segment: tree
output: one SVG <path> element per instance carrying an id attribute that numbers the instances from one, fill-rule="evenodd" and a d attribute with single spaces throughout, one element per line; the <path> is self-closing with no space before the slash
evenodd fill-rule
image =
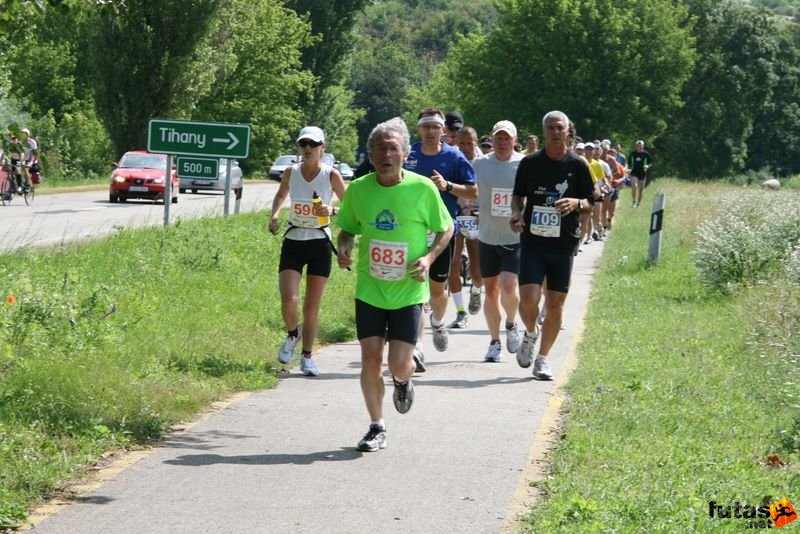
<path id="1" fill-rule="evenodd" d="M 487 131 L 498 119 L 510 119 L 523 131 L 540 132 L 541 118 L 548 110 L 561 109 L 576 123 L 579 135 L 590 137 L 630 138 L 655 136 L 666 128 L 666 120 L 680 104 L 679 91 L 693 64 L 692 38 L 680 22 L 686 18 L 685 10 L 670 0 L 636 0 L 629 2 L 613 0 L 509 0 L 498 5 L 499 15 L 497 26 L 485 35 L 472 34 L 451 47 L 445 64 L 441 65 L 450 81 L 441 76 L 433 75 L 433 85 L 422 89 L 422 94 L 456 103 L 479 131 Z"/>
<path id="2" fill-rule="evenodd" d="M 369 6 L 357 22 L 356 41 L 350 86 L 356 91 L 354 104 L 367 110 L 367 114 L 358 124 L 360 147 L 364 146 L 368 134 L 377 123 L 407 113 L 415 115 L 421 107 L 427 107 L 442 100 L 442 92 L 428 93 L 431 98 L 407 98 L 410 92 L 419 95 L 417 88 L 425 85 L 438 65 L 447 54 L 452 42 L 461 34 L 469 34 L 494 23 L 497 13 L 492 0 L 438 0 L 434 2 L 422 2 L 411 0 L 386 0 Z M 454 86 L 454 78 L 448 84 Z"/>
<path id="3" fill-rule="evenodd" d="M 315 82 L 312 91 L 298 102 L 304 114 L 303 122 L 320 126 L 324 130 L 329 141 L 329 150 L 334 150 L 338 157 L 352 162 L 356 145 L 351 141 L 357 138 L 356 122 L 364 115 L 363 110 L 353 103 L 354 91 L 345 87 L 346 62 L 353 47 L 353 24 L 360 11 L 374 0 L 330 0 L 322 3 L 317 0 L 288 0 L 286 5 L 310 21 L 314 40 L 303 47 L 301 60 L 304 68 L 314 74 Z M 334 115 L 331 110 L 338 110 Z"/>
<path id="4" fill-rule="evenodd" d="M 149 0 L 128 0 L 118 3 L 114 11 L 97 14 L 91 24 L 90 52 L 92 65 L 96 75 L 93 86 L 98 113 L 104 122 L 117 152 L 146 147 L 147 124 L 152 117 L 178 117 L 187 116 L 194 101 L 207 91 L 213 80 L 204 72 L 192 68 L 195 49 L 206 36 L 220 4 L 220 0 L 205 0 L 153 2 Z"/>
<path id="5" fill-rule="evenodd" d="M 756 170 L 767 168 L 779 175 L 787 175 L 800 172 L 800 26 L 791 23 L 780 31 L 778 58 L 774 65 L 777 82 L 772 93 L 772 97 L 755 116 L 752 134 L 747 142 L 749 156 L 746 163 L 747 169 Z"/>
<path id="6" fill-rule="evenodd" d="M 727 0 L 718 3 L 707 0 L 691 0 L 691 14 L 696 18 L 693 31 L 701 61 L 696 64 L 691 77 L 684 87 L 681 95 L 684 105 L 671 119 L 669 130 L 657 142 L 657 146 L 665 156 L 662 160 L 667 168 L 685 177 L 698 178 L 715 178 L 739 172 L 743 169 L 748 156 L 747 142 L 751 135 L 756 116 L 770 99 L 777 80 L 774 64 L 778 56 L 777 29 L 771 16 L 735 0 Z"/>
<path id="7" fill-rule="evenodd" d="M 192 117 L 196 119 L 252 123 L 251 157 L 241 165 L 245 171 L 265 168 L 276 155 L 282 152 L 302 122 L 302 111 L 296 103 L 310 92 L 313 80 L 311 73 L 303 69 L 300 60 L 300 50 L 311 41 L 309 25 L 292 12 L 273 0 L 233 0 L 226 5 L 214 27 L 205 46 L 216 56 L 221 57 L 207 70 L 214 80 L 210 91 L 197 101 Z"/>

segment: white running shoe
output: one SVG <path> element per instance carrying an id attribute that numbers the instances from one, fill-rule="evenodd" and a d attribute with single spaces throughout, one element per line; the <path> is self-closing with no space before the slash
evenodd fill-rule
<path id="1" fill-rule="evenodd" d="M 448 347 L 449 341 L 449 333 L 444 324 L 439 327 L 434 328 L 433 335 L 433 340 L 434 346 L 438 352 L 442 352 L 446 351 Z"/>
<path id="2" fill-rule="evenodd" d="M 297 345 L 300 340 L 301 336 L 299 329 L 298 330 L 298 337 L 287 336 L 282 345 L 279 351 L 278 359 L 281 363 L 286 364 L 292 360 L 294 351 Z"/>
<path id="3" fill-rule="evenodd" d="M 506 347 L 509 353 L 516 353 L 520 350 L 522 343 L 522 336 L 520 332 L 516 323 L 514 323 L 511 327 L 506 329 Z"/>
<path id="4" fill-rule="evenodd" d="M 516 354 L 517 361 L 520 367 L 527 368 L 531 366 L 536 341 L 538 337 L 538 327 L 534 336 L 529 336 L 527 332 L 524 333 L 521 347 Z"/>
<path id="5" fill-rule="evenodd" d="M 479 291 L 477 292 L 471 292 L 469 300 L 468 309 L 470 315 L 476 315 L 480 312 L 481 308 L 481 292 Z"/>
<path id="6" fill-rule="evenodd" d="M 502 356 L 502 347 L 501 343 L 497 342 L 492 342 L 489 347 L 484 359 L 485 362 L 490 362 L 494 363 L 501 362 Z"/>
<path id="7" fill-rule="evenodd" d="M 415 347 L 413 353 L 413 359 L 416 365 L 415 373 L 421 373 L 426 372 L 426 367 L 424 363 L 425 357 L 424 359 L 423 344 L 419 340 L 415 343 Z"/>
<path id="8" fill-rule="evenodd" d="M 534 365 L 533 374 L 532 372 L 534 378 L 540 380 L 553 380 L 553 375 L 545 358 L 541 357 L 537 357 Z"/>
<path id="9" fill-rule="evenodd" d="M 312 357 L 301 357 L 300 368 L 303 375 L 308 376 L 319 376 L 319 372 Z"/>

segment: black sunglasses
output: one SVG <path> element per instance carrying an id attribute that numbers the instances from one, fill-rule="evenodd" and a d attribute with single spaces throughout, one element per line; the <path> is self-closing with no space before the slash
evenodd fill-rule
<path id="1" fill-rule="evenodd" d="M 322 142 L 318 142 L 308 139 L 302 139 L 297 142 L 298 146 L 303 147 L 303 148 L 308 147 L 315 148 L 322 145 L 323 144 Z"/>

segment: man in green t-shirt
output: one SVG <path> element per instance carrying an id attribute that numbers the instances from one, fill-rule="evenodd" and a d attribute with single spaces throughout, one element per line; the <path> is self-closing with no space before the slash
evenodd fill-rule
<path id="1" fill-rule="evenodd" d="M 411 408 L 414 398 L 414 388 L 410 379 L 416 368 L 413 356 L 413 349 L 417 338 L 423 303 L 429 299 L 428 272 L 433 261 L 447 247 L 453 232 L 452 220 L 433 182 L 427 178 L 403 169 L 402 165 L 410 151 L 410 136 L 402 119 L 395 118 L 376 126 L 368 137 L 367 150 L 376 171 L 352 182 L 345 193 L 337 221 L 341 230 L 338 237 L 338 264 L 343 268 L 351 266 L 356 234 L 361 236 L 358 251 L 356 287 L 356 327 L 362 355 L 361 387 L 371 422 L 369 430 L 358 443 L 358 450 L 372 452 L 386 447 L 386 429 L 382 414 L 382 406 L 385 389 L 382 374 L 384 344 L 388 338 L 388 367 L 393 376 L 394 388 L 393 401 L 398 412 L 405 413 Z M 428 230 L 436 233 L 429 250 L 427 243 Z"/>

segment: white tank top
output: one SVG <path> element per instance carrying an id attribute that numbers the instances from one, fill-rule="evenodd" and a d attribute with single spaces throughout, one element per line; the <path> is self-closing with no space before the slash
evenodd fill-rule
<path id="1" fill-rule="evenodd" d="M 333 192 L 330 180 L 331 167 L 323 163 L 319 172 L 311 182 L 307 182 L 303 176 L 301 169 L 301 163 L 296 163 L 292 168 L 289 180 L 289 192 L 290 204 L 289 221 L 291 228 L 286 234 L 286 238 L 301 241 L 323 238 L 323 231 L 330 239 L 331 235 L 329 228 L 322 228 L 313 212 L 312 198 L 315 191 L 325 205 L 331 205 Z"/>

